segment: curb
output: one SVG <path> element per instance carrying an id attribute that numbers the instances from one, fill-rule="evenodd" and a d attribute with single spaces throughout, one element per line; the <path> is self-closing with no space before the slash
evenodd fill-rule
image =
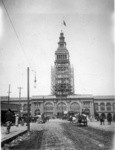
<path id="1" fill-rule="evenodd" d="M 7 144 L 19 136 L 21 136 L 21 135 L 26 133 L 28 131 L 26 130 L 24 131 L 23 131 L 9 138 L 2 141 L 1 142 L 1 147 L 2 147 L 6 144 Z"/>

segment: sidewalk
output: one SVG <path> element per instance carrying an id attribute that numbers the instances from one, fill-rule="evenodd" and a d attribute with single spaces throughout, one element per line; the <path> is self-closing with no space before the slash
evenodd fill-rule
<path id="1" fill-rule="evenodd" d="M 27 132 L 27 126 L 26 125 L 24 126 L 19 125 L 18 127 L 14 126 L 11 126 L 11 129 L 9 134 L 6 134 L 6 127 L 4 126 L 1 127 L 1 146 L 5 145 L 4 144 L 9 142 L 14 139 L 18 136 L 26 132 Z"/>
<path id="2" fill-rule="evenodd" d="M 107 121 L 105 121 L 104 125 L 100 125 L 100 121 L 91 121 L 93 122 L 89 121 L 88 122 L 88 126 L 90 126 L 97 129 L 97 128 L 100 129 L 108 131 L 113 131 L 114 133 L 115 129 L 115 122 L 112 122 L 111 125 L 110 124 L 109 126 Z"/>
<path id="3" fill-rule="evenodd" d="M 6 134 L 6 127 L 4 126 L 0 127 L 1 134 L 0 138 L 1 142 L 1 146 L 3 146 L 3 145 L 8 143 L 13 140 L 17 137 L 27 132 L 27 126 L 26 125 L 22 126 L 21 127 L 20 123 L 18 127 L 14 126 L 11 126 L 11 129 L 9 134 Z M 42 124 L 34 123 L 30 123 L 30 128 L 32 132 L 32 130 L 39 131 L 43 130 L 43 126 L 45 125 Z"/>

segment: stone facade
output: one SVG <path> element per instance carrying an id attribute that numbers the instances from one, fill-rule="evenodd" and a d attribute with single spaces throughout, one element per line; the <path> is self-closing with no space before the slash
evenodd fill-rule
<path id="1" fill-rule="evenodd" d="M 32 96 L 30 99 L 30 108 L 31 116 L 36 116 L 37 114 L 41 114 L 45 113 L 46 115 L 51 117 L 53 116 L 57 116 L 58 113 L 63 111 L 64 112 L 69 112 L 80 113 L 85 112 L 90 116 L 94 117 L 95 113 L 98 113 L 100 116 L 103 112 L 104 113 L 106 117 L 108 113 L 112 113 L 112 117 L 114 113 L 115 115 L 115 107 L 114 96 L 101 96 L 83 95 L 73 95 L 69 96 L 66 98 L 63 97 L 61 98 L 50 95 L 51 96 Z M 21 111 L 23 114 L 27 114 L 27 99 L 25 98 L 21 98 Z M 19 104 L 19 98 L 10 98 L 10 104 Z M 7 99 L 3 99 L 2 97 L 2 102 L 3 102 L 7 103 Z"/>

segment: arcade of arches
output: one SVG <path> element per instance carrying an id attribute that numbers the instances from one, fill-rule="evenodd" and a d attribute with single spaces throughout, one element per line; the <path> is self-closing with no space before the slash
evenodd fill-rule
<path id="1" fill-rule="evenodd" d="M 45 113 L 46 115 L 51 116 L 55 116 L 59 113 L 64 112 L 71 112 L 71 111 L 75 113 L 80 113 L 84 112 L 89 115 L 94 116 L 95 114 L 98 115 L 105 114 L 103 115 L 107 116 L 109 112 L 110 113 L 112 114 L 112 117 L 115 113 L 115 108 L 114 97 L 106 98 L 106 96 L 105 95 L 104 99 L 98 99 L 91 97 L 88 98 L 84 97 L 77 98 L 77 96 L 73 98 L 72 99 L 72 95 L 71 98 L 62 99 L 62 100 L 55 98 L 51 96 L 50 97 L 46 96 L 47 97 L 39 98 L 39 97 L 35 99 L 31 98 L 30 103 L 30 110 L 31 116 L 34 116 Z M 27 114 L 27 100 L 22 100 L 21 105 L 21 112 L 25 114 L 26 112 Z M 20 103 L 17 101 L 13 101 L 14 104 Z"/>
<path id="2" fill-rule="evenodd" d="M 80 106 L 77 102 L 73 102 L 70 106 L 70 111 L 74 111 L 75 112 L 80 113 Z"/>
<path id="3" fill-rule="evenodd" d="M 37 115 L 39 111 L 41 115 L 42 113 L 46 114 L 48 116 L 52 116 L 56 115 L 60 113 L 68 112 L 72 112 L 76 114 L 77 113 L 81 113 L 83 110 L 87 108 L 89 111 L 88 115 L 93 115 L 93 110 L 92 110 L 90 105 L 88 105 L 88 106 L 84 104 L 84 109 L 82 107 L 80 102 L 70 101 L 72 102 L 63 101 L 59 101 L 56 103 L 57 102 L 48 101 L 50 102 L 46 101 L 48 102 L 42 103 L 42 101 L 40 105 L 36 105 L 35 102 L 33 103 L 32 104 L 33 107 L 31 108 L 33 108 L 31 112 L 32 112 L 32 116 Z"/>

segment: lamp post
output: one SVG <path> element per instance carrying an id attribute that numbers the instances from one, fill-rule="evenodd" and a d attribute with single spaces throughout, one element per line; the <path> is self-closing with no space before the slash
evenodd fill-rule
<path id="1" fill-rule="evenodd" d="M 27 118 L 27 125 L 28 135 L 30 132 L 30 112 L 29 99 L 30 90 L 29 85 L 29 67 L 27 67 L 27 101 L 28 111 L 27 115 L 28 113 Z"/>
<path id="2" fill-rule="evenodd" d="M 10 89 L 10 85 L 9 83 L 9 87 L 8 96 L 8 104 L 9 106 L 10 96 L 10 92 L 11 94 Z"/>

